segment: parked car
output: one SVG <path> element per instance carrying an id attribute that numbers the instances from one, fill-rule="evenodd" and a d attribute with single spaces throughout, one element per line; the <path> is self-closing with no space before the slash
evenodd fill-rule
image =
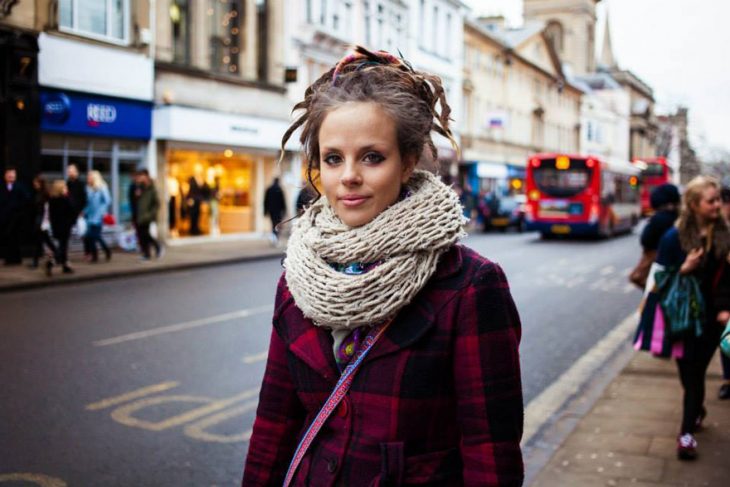
<path id="1" fill-rule="evenodd" d="M 525 231 L 526 196 L 522 194 L 507 196 L 500 198 L 497 211 L 492 211 L 485 222 L 485 230 L 494 229 L 505 231 L 510 228 L 514 228 L 519 232 Z"/>

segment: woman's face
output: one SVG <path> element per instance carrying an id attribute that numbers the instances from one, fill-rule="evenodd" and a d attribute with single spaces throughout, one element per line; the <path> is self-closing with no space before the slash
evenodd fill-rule
<path id="1" fill-rule="evenodd" d="M 720 217 L 720 212 L 722 204 L 719 191 L 717 188 L 710 186 L 703 190 L 701 197 L 697 204 L 694 207 L 695 212 L 702 220 L 709 221 L 715 220 Z"/>
<path id="2" fill-rule="evenodd" d="M 319 130 L 320 160 L 320 177 L 325 196 L 339 218 L 349 227 L 359 227 L 370 222 L 384 210 L 397 201 L 403 184 L 408 181 L 415 167 L 415 157 L 408 161 L 402 160 L 399 151 L 395 121 L 375 102 L 351 102 L 336 108 L 327 114 Z"/>

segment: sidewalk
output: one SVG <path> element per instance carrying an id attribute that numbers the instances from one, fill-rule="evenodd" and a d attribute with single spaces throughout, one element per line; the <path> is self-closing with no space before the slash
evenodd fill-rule
<path id="1" fill-rule="evenodd" d="M 46 277 L 42 264 L 38 269 L 28 269 L 29 259 L 25 259 L 22 266 L 3 267 L 0 263 L 0 293 L 16 290 L 87 281 L 183 269 L 268 258 L 279 258 L 284 256 L 284 247 L 275 247 L 267 239 L 256 239 L 219 242 L 211 242 L 166 246 L 163 258 L 142 262 L 139 254 L 113 249 L 113 255 L 110 262 L 105 262 L 101 253 L 100 262 L 92 264 L 84 261 L 81 252 L 70 252 L 69 256 L 75 274 L 62 274 L 60 267 L 54 267 L 52 277 Z"/>
<path id="2" fill-rule="evenodd" d="M 589 412 L 578 421 L 577 425 L 529 486 L 534 487 L 583 487 L 606 486 L 656 487 L 660 486 L 717 487 L 730 485 L 730 401 L 717 400 L 717 392 L 721 383 L 719 351 L 709 367 L 705 403 L 708 413 L 703 431 L 697 433 L 699 458 L 693 462 L 683 462 L 676 459 L 676 440 L 681 414 L 681 390 L 675 362 L 653 358 L 647 352 L 636 353 L 630 362 L 610 384 Z"/>

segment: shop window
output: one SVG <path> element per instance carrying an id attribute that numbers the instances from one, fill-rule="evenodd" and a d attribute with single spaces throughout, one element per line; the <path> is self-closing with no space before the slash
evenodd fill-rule
<path id="1" fill-rule="evenodd" d="M 257 198 L 255 190 L 256 168 L 254 159 L 250 155 L 227 152 L 204 152 L 185 150 L 171 150 L 168 157 L 168 167 L 165 181 L 169 216 L 168 225 L 171 236 L 179 236 L 212 235 L 251 232 L 255 231 L 255 209 Z"/>
<path id="2" fill-rule="evenodd" d="M 239 60 L 241 45 L 243 18 L 244 11 L 240 0 L 208 0 L 208 8 L 207 12 L 210 27 L 209 52 L 210 66 L 211 70 L 223 73 L 234 74 L 239 73 Z"/>
<path id="3" fill-rule="evenodd" d="M 84 35 L 110 40 L 122 43 L 128 43 L 129 0 L 59 0 L 59 24 L 61 29 Z"/>

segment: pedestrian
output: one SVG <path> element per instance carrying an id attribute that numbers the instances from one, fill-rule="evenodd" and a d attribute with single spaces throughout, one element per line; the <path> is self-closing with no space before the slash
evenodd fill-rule
<path id="1" fill-rule="evenodd" d="M 302 212 L 316 199 L 318 194 L 317 190 L 312 187 L 307 181 L 304 185 L 300 191 L 297 197 L 296 204 L 296 209 L 297 215 L 301 215 Z"/>
<path id="2" fill-rule="evenodd" d="M 30 267 L 34 269 L 38 268 L 40 259 L 44 254 L 44 247 L 47 247 L 49 251 L 48 258 L 44 265 L 46 274 L 50 276 L 53 265 L 53 259 L 57 251 L 57 249 L 50 235 L 51 228 L 48 204 L 49 198 L 49 194 L 46 182 L 42 175 L 38 174 L 32 181 L 33 193 L 33 221 L 32 234 L 34 246 L 32 260 Z"/>
<path id="3" fill-rule="evenodd" d="M 642 255 L 637 265 L 629 276 L 629 280 L 643 290 L 646 284 L 651 265 L 655 261 L 660 240 L 665 233 L 673 226 L 678 216 L 680 200 L 680 194 L 678 189 L 675 185 L 667 183 L 656 187 L 650 195 L 650 203 L 654 212 L 642 232 L 640 239 L 642 250 Z"/>
<path id="4" fill-rule="evenodd" d="M 75 218 L 78 218 L 82 213 L 86 206 L 87 198 L 87 194 L 86 185 L 80 180 L 77 166 L 73 163 L 68 165 L 66 172 L 66 183 L 68 194 L 68 196 L 75 214 Z"/>
<path id="5" fill-rule="evenodd" d="M 698 176 L 688 183 L 683 197 L 681 211 L 675 227 L 666 232 L 660 241 L 656 263 L 667 269 L 677 269 L 681 274 L 694 276 L 698 280 L 705 306 L 703 328 L 700 336 L 691 335 L 682 339 L 683 350 L 681 358 L 676 358 L 680 379 L 684 391 L 682 419 L 677 445 L 678 459 L 691 460 L 697 457 L 697 443 L 694 435 L 701 426 L 706 413 L 704 406 L 705 392 L 705 379 L 707 368 L 720 340 L 721 333 L 730 316 L 730 287 L 728 283 L 727 261 L 730 253 L 730 230 L 721 213 L 720 184 L 716 179 L 708 176 Z"/>
<path id="6" fill-rule="evenodd" d="M 137 184 L 139 195 L 137 201 L 137 215 L 136 226 L 138 230 L 139 240 L 142 252 L 142 258 L 145 262 L 150 260 L 150 245 L 154 246 L 157 259 L 161 256 L 161 247 L 157 240 L 152 237 L 150 231 L 150 227 L 153 222 L 156 222 L 160 204 L 156 188 L 151 178 L 147 169 L 143 169 L 137 172 Z"/>
<path id="7" fill-rule="evenodd" d="M 279 177 L 274 177 L 272 184 L 266 189 L 264 200 L 264 214 L 269 216 L 272 224 L 272 233 L 274 242 L 278 241 L 279 235 L 279 231 L 278 226 L 281 222 L 286 214 L 286 203 L 284 193 L 279 183 Z"/>
<path id="8" fill-rule="evenodd" d="M 722 400 L 730 399 L 730 357 L 721 352 L 720 356 L 722 369 L 723 383 L 718 392 L 718 398 Z M 730 188 L 724 186 L 721 190 L 722 212 L 726 222 L 730 222 Z"/>
<path id="9" fill-rule="evenodd" d="M 7 266 L 22 264 L 21 249 L 21 241 L 24 225 L 24 218 L 27 214 L 26 207 L 29 201 L 29 194 L 25 187 L 17 179 L 17 169 L 12 166 L 6 166 L 3 173 L 3 183 L 0 187 L 0 247 L 3 251 L 4 263 Z"/>
<path id="10" fill-rule="evenodd" d="M 299 129 L 310 181 L 316 171 L 324 193 L 295 222 L 278 287 L 268 359 L 244 472 L 243 486 L 300 485 L 446 485 L 521 486 L 524 477 L 520 443 L 523 415 L 518 348 L 521 332 L 519 317 L 501 267 L 456 242 L 465 235 L 462 211 L 457 194 L 428 171 L 416 169 L 416 165 L 438 159 L 430 131 L 442 133 L 456 146 L 449 126 L 450 109 L 439 77 L 413 70 L 408 63 L 385 52 L 371 52 L 359 47 L 308 88 L 304 100 L 295 106 L 303 112 L 282 138 L 282 152 L 292 133 Z"/>
<path id="11" fill-rule="evenodd" d="M 57 243 L 55 258 L 55 263 L 62 266 L 63 273 L 68 274 L 74 273 L 68 261 L 68 246 L 72 229 L 77 219 L 76 209 L 68 191 L 67 183 L 62 180 L 57 180 L 52 183 L 48 205 L 48 210 L 52 234 Z"/>
<path id="12" fill-rule="evenodd" d="M 99 171 L 93 170 L 88 173 L 87 180 L 87 202 L 84 210 L 84 214 L 87 224 L 87 231 L 84 237 L 86 247 L 90 254 L 90 262 L 98 262 L 98 255 L 97 242 L 105 252 L 106 262 L 111 259 L 111 251 L 102 236 L 102 229 L 103 219 L 109 210 L 111 199 L 108 188 Z"/>
<path id="13" fill-rule="evenodd" d="M 127 197 L 129 202 L 131 214 L 131 220 L 133 227 L 137 244 L 141 249 L 141 241 L 139 231 L 137 224 L 138 200 L 141 194 L 141 190 L 138 183 L 139 171 L 133 171 L 131 179 L 127 191 Z"/>

